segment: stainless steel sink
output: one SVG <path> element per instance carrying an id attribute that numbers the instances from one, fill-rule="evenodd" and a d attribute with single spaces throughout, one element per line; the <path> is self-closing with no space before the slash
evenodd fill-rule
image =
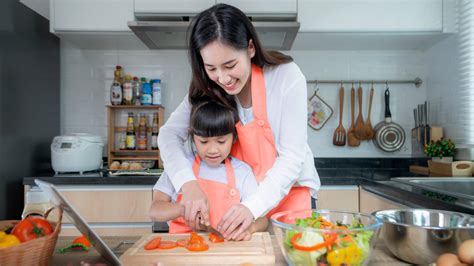
<path id="1" fill-rule="evenodd" d="M 410 187 L 412 191 L 420 193 L 424 195 L 444 200 L 456 202 L 457 204 L 472 208 L 474 205 L 474 178 L 454 178 L 450 177 L 446 178 L 439 177 L 433 178 L 413 178 L 402 177 L 398 178 L 393 178 L 390 180 L 404 185 Z"/>

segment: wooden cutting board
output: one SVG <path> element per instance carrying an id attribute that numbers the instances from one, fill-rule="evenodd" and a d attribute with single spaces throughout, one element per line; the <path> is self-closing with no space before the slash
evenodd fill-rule
<path id="1" fill-rule="evenodd" d="M 148 251 L 144 249 L 144 245 L 149 241 L 157 236 L 161 236 L 163 241 L 174 241 L 184 238 L 189 238 L 190 234 L 171 234 L 163 233 L 146 235 L 142 237 L 120 257 L 121 262 L 125 265 L 216 265 L 274 265 L 275 259 L 271 239 L 268 232 L 254 233 L 250 241 L 227 241 L 223 243 L 209 243 L 207 233 L 202 235 L 209 246 L 209 250 L 201 252 L 191 252 L 184 248 L 180 247 L 168 250 L 157 249 Z"/>

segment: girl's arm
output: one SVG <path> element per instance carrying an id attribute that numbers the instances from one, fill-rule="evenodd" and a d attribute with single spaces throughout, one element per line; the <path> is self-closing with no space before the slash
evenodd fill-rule
<path id="1" fill-rule="evenodd" d="M 194 229 L 198 226 L 195 221 L 197 220 L 199 211 L 204 221 L 205 225 L 210 225 L 210 220 L 208 212 L 208 203 L 206 195 L 200 188 L 193 173 L 191 164 L 186 156 L 184 144 L 188 137 L 188 133 L 191 105 L 188 99 L 188 95 L 186 95 L 182 102 L 170 116 L 167 121 L 160 129 L 160 133 L 158 137 L 158 144 L 161 158 L 172 183 L 176 191 L 182 191 L 182 195 L 181 205 L 185 207 L 183 216 L 190 227 Z"/>
<path id="2" fill-rule="evenodd" d="M 158 190 L 153 190 L 153 201 L 149 211 L 149 215 L 152 221 L 166 222 L 174 219 L 181 216 L 184 216 L 184 206 L 181 206 L 179 203 L 171 202 L 171 197 L 164 193 Z"/>

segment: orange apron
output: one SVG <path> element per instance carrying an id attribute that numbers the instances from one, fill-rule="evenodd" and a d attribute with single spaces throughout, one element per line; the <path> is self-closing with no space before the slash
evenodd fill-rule
<path id="1" fill-rule="evenodd" d="M 273 165 L 277 156 L 277 152 L 273 134 L 267 117 L 266 100 L 266 93 L 265 82 L 262 68 L 252 64 L 251 88 L 253 113 L 254 119 L 244 126 L 240 121 L 236 124 L 238 139 L 233 147 L 231 155 L 245 162 L 250 165 L 258 183 L 262 182 L 267 172 Z M 270 211 L 266 216 L 269 217 L 276 212 L 287 210 L 311 209 L 311 199 L 310 192 L 308 187 L 293 187 L 289 192 L 280 202 L 277 207 Z"/>
<path id="2" fill-rule="evenodd" d="M 240 192 L 235 186 L 235 178 L 233 169 L 229 158 L 225 158 L 225 164 L 227 179 L 227 184 L 215 181 L 204 179 L 199 177 L 200 161 L 200 157 L 196 156 L 193 166 L 193 171 L 200 187 L 204 192 L 208 198 L 210 219 L 212 227 L 216 228 L 219 221 L 231 206 L 240 202 Z M 169 233 L 187 233 L 192 231 L 187 225 L 183 217 L 178 217 L 170 222 L 169 229 Z M 181 202 L 182 194 L 179 194 L 177 198 L 177 202 Z"/>

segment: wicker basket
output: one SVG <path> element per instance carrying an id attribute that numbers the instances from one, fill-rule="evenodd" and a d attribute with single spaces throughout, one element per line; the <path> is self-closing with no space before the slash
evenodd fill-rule
<path id="1" fill-rule="evenodd" d="M 0 249 L 0 265 L 49 265 L 52 257 L 61 228 L 61 224 L 63 212 L 61 208 L 57 208 L 59 211 L 58 222 L 50 222 L 55 227 L 53 233 L 36 239 L 21 243 L 21 244 L 7 248 Z M 19 222 L 20 221 L 0 221 L 0 230 L 6 229 Z M 49 214 L 54 208 L 46 211 L 45 217 L 47 218 Z"/>

